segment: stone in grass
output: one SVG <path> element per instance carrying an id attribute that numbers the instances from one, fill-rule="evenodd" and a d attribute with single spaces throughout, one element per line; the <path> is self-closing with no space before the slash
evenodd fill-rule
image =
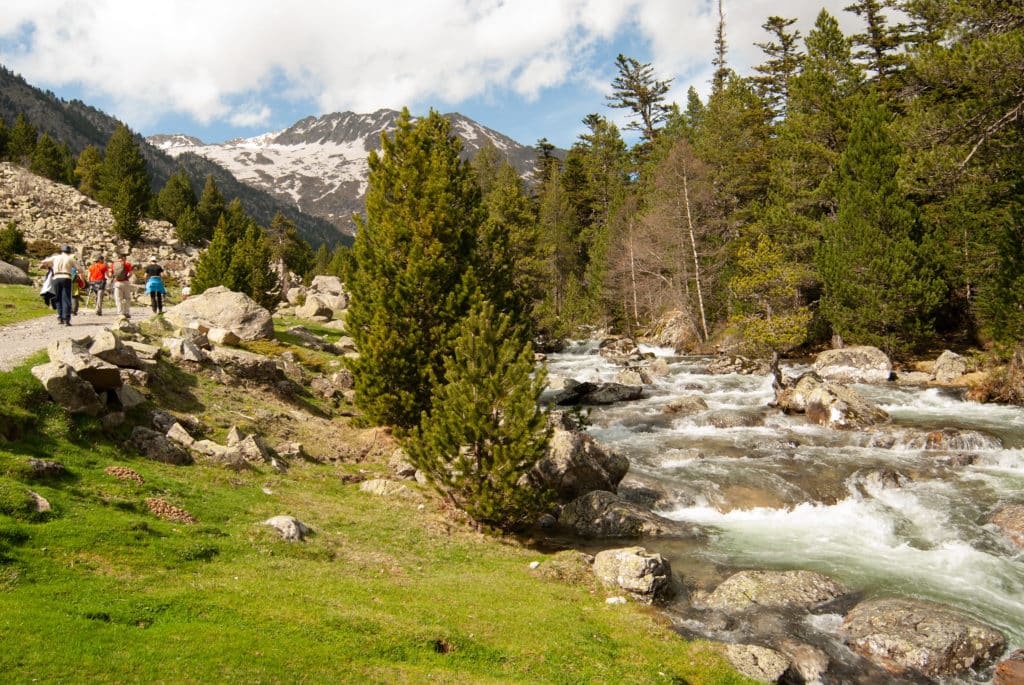
<path id="1" fill-rule="evenodd" d="M 594 573 L 604 585 L 625 591 L 638 601 L 648 604 L 667 598 L 673 594 L 670 563 L 658 553 L 649 553 L 644 547 L 635 546 L 624 548 L 604 550 L 596 554 L 593 565 Z"/>
<path id="2" fill-rule="evenodd" d="M 291 516 L 283 515 L 279 515 L 264 521 L 262 525 L 266 525 L 275 529 L 283 540 L 290 542 L 295 542 L 302 541 L 311 531 L 306 525 L 299 520 Z"/>

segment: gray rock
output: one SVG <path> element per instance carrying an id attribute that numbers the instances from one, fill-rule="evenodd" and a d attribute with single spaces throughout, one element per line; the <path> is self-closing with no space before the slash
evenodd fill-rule
<path id="1" fill-rule="evenodd" d="M 783 571 L 769 571 L 747 570 L 736 573 L 723 582 L 701 602 L 703 608 L 734 612 L 738 612 L 757 607 L 781 609 L 785 608 L 806 610 L 844 595 L 847 591 L 843 586 L 822 574 L 805 570 Z"/>
<path id="2" fill-rule="evenodd" d="M 788 658 L 776 651 L 763 646 L 748 644 L 725 644 L 723 650 L 725 656 L 737 671 L 750 678 L 763 683 L 776 683 L 783 675 L 790 666 Z"/>
<path id="3" fill-rule="evenodd" d="M 91 345 L 88 350 L 90 354 L 118 367 L 136 369 L 140 368 L 140 359 L 134 349 L 125 345 L 118 336 L 114 335 L 110 330 L 103 330 L 96 334 Z"/>
<path id="4" fill-rule="evenodd" d="M 27 492 L 28 496 L 32 498 L 34 506 L 34 510 L 38 513 L 48 512 L 52 510 L 52 507 L 49 501 L 34 491 L 28 490 Z"/>
<path id="5" fill-rule="evenodd" d="M 409 491 L 407 487 L 397 482 L 385 479 L 371 479 L 361 483 L 359 489 L 361 491 L 380 496 L 391 496 L 403 494 Z"/>
<path id="6" fill-rule="evenodd" d="M 598 351 L 600 355 L 611 362 L 624 365 L 633 362 L 637 362 L 643 360 L 643 355 L 635 341 L 629 338 L 609 338 L 602 341 L 599 345 Z"/>
<path id="7" fill-rule="evenodd" d="M 596 553 L 593 565 L 594 574 L 606 586 L 623 590 L 642 603 L 650 604 L 672 596 L 671 568 L 669 563 L 661 554 L 650 553 L 642 547 L 634 547 L 606 550 Z"/>
<path id="8" fill-rule="evenodd" d="M 178 337 L 174 338 L 164 338 L 162 342 L 162 346 L 168 353 L 171 360 L 176 362 L 185 361 L 196 363 L 202 363 L 208 358 L 205 352 L 190 340 L 183 338 Z"/>
<path id="9" fill-rule="evenodd" d="M 556 429 L 552 433 L 547 454 L 532 468 L 531 477 L 551 488 L 562 502 L 568 502 L 588 492 L 598 490 L 615 492 L 618 485 L 629 469 L 628 459 L 602 446 L 589 433 Z"/>
<path id="10" fill-rule="evenodd" d="M 206 354 L 229 378 L 223 380 L 228 383 L 233 379 L 250 381 L 267 384 L 276 383 L 284 378 L 283 373 L 278 367 L 276 361 L 264 356 L 243 350 L 223 347 L 215 347 Z"/>
<path id="11" fill-rule="evenodd" d="M 50 362 L 32 368 L 31 373 L 43 386 L 53 400 L 72 413 L 81 413 L 95 416 L 100 414 L 105 406 L 92 384 L 83 379 L 67 364 L 60 362 Z"/>
<path id="12" fill-rule="evenodd" d="M 623 385 L 618 383 L 603 383 L 579 382 L 572 379 L 567 379 L 562 390 L 555 394 L 553 400 L 554 404 L 561 406 L 569 406 L 581 404 L 601 405 L 638 399 L 643 396 L 643 387 Z"/>
<path id="13" fill-rule="evenodd" d="M 5 261 L 0 261 L 0 284 L 32 285 L 32 281 L 28 274 L 21 269 Z"/>
<path id="14" fill-rule="evenodd" d="M 210 329 L 207 335 L 208 341 L 216 345 L 227 346 L 237 346 L 241 341 L 240 337 L 232 331 L 224 328 L 215 327 Z"/>
<path id="15" fill-rule="evenodd" d="M 131 386 L 123 385 L 114 390 L 115 395 L 119 403 L 124 410 L 129 410 L 144 404 L 147 400 L 146 396 Z"/>
<path id="16" fill-rule="evenodd" d="M 280 535 L 281 539 L 290 542 L 297 542 L 302 541 L 312 531 L 303 522 L 291 516 L 279 515 L 264 521 L 262 525 L 270 526 L 276 530 Z"/>
<path id="17" fill-rule="evenodd" d="M 83 379 L 88 382 L 98 391 L 111 390 L 121 386 L 122 382 L 119 369 L 114 365 L 88 353 L 87 348 L 77 341 L 65 339 L 51 343 L 48 347 L 48 352 L 51 362 L 60 362 L 68 365 Z"/>
<path id="18" fill-rule="evenodd" d="M 848 613 L 843 623 L 844 640 L 853 650 L 889 670 L 900 672 L 913 670 L 932 678 L 956 675 L 974 667 L 982 667 L 994 661 L 1005 650 L 1005 637 L 995 629 L 934 603 L 907 599 L 882 599 L 863 602 Z"/>
<path id="19" fill-rule="evenodd" d="M 576 534 L 585 538 L 636 538 L 670 536 L 693 536 L 693 530 L 687 525 L 661 517 L 640 506 L 626 501 L 609 492 L 603 491 L 594 491 L 585 494 L 563 507 L 559 519 L 559 524 L 570 529 Z"/>
<path id="20" fill-rule="evenodd" d="M 851 388 L 819 378 L 815 373 L 803 374 L 792 386 L 778 391 L 775 404 L 786 413 L 805 413 L 811 421 L 833 429 L 860 429 L 887 422 L 889 418 L 888 414 Z"/>
<path id="21" fill-rule="evenodd" d="M 961 356 L 949 350 L 945 350 L 934 363 L 933 372 L 936 381 L 942 383 L 949 383 L 958 379 L 966 373 L 967 365 L 966 360 Z"/>
<path id="22" fill-rule="evenodd" d="M 869 346 L 855 346 L 823 351 L 818 355 L 811 369 L 823 379 L 840 383 L 880 383 L 888 381 L 892 373 L 892 363 L 888 356 L 878 348 Z"/>
<path id="23" fill-rule="evenodd" d="M 187 448 L 191 448 L 196 442 L 192 435 L 178 422 L 175 422 L 166 433 L 167 438 L 174 442 Z"/>
<path id="24" fill-rule="evenodd" d="M 712 360 L 707 368 L 707 373 L 717 375 L 737 374 L 744 375 L 767 375 L 771 369 L 769 360 L 751 359 L 736 355 L 723 355 Z"/>
<path id="25" fill-rule="evenodd" d="M 41 478 L 45 479 L 52 478 L 59 478 L 67 474 L 67 468 L 60 462 L 55 460 L 30 458 L 28 462 L 31 472 L 33 478 Z"/>
<path id="26" fill-rule="evenodd" d="M 677 414 L 685 416 L 701 412 L 708 409 L 708 405 L 704 399 L 698 396 L 684 396 L 672 399 L 663 406 L 663 412 L 669 414 Z"/>
<path id="27" fill-rule="evenodd" d="M 172 442 L 163 434 L 141 426 L 135 426 L 128 441 L 128 445 L 152 460 L 173 465 L 186 465 L 192 463 L 192 456 L 178 445 Z"/>
<path id="28" fill-rule="evenodd" d="M 164 317 L 173 325 L 186 329 L 193 320 L 204 325 L 207 329 L 222 328 L 232 331 L 242 340 L 272 339 L 274 335 L 271 313 L 243 293 L 236 293 L 222 286 L 207 289 L 201 294 L 195 295 L 175 306 L 165 310 Z"/>
<path id="29" fill-rule="evenodd" d="M 307 290 L 307 293 L 311 293 L 324 301 L 327 306 L 332 310 L 345 310 L 349 304 L 349 296 L 345 289 L 342 280 L 336 276 L 318 275 L 313 280 Z"/>
<path id="30" fill-rule="evenodd" d="M 333 310 L 326 301 L 316 294 L 311 293 L 307 293 L 306 299 L 304 303 L 296 308 L 296 314 L 297 318 L 314 320 L 320 317 L 326 317 L 329 321 L 333 314 Z"/>

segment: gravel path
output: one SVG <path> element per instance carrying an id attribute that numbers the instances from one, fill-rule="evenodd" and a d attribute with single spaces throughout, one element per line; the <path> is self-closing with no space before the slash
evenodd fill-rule
<path id="1" fill-rule="evenodd" d="M 4 372 L 9 371 L 37 351 L 48 347 L 51 342 L 65 339 L 80 338 L 93 335 L 112 326 L 118 317 L 113 308 L 109 309 L 101 316 L 96 315 L 94 310 L 81 307 L 77 316 L 73 316 L 71 326 L 63 326 L 59 325 L 55 314 L 7 325 L 0 328 L 0 371 Z M 152 316 L 148 307 L 132 306 L 133 320 L 146 320 Z"/>

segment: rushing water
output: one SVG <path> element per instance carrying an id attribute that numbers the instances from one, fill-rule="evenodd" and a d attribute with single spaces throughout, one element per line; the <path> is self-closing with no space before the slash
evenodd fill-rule
<path id="1" fill-rule="evenodd" d="M 1024 492 L 1024 408 L 971 403 L 944 389 L 896 386 L 853 386 L 891 414 L 892 423 L 871 431 L 836 431 L 813 425 L 802 416 L 787 416 L 769 407 L 774 397 L 771 376 L 707 375 L 707 358 L 675 357 L 670 350 L 645 348 L 668 361 L 670 374 L 655 379 L 641 400 L 591 409 L 589 430 L 599 441 L 629 458 L 632 466 L 621 489 L 641 488 L 661 494 L 653 508 L 665 517 L 699 524 L 711 533 L 704 545 L 679 548 L 649 540 L 645 546 L 664 552 L 683 575 L 741 568 L 806 569 L 823 572 L 866 597 L 905 596 L 933 600 L 957 609 L 1003 631 L 1011 649 L 1024 646 L 1024 554 L 987 521 L 998 504 L 1020 500 Z M 621 368 L 598 356 L 595 344 L 581 344 L 548 358 L 550 376 L 585 381 L 612 381 Z M 700 396 L 708 408 L 685 416 L 665 413 L 665 404 L 682 396 Z M 925 449 L 928 432 L 952 428 L 960 429 L 957 449 Z M 782 367 L 785 375 L 796 376 L 807 367 Z"/>

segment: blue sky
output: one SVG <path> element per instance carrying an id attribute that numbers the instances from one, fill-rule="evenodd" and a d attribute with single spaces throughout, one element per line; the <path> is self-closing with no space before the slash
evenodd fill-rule
<path id="1" fill-rule="evenodd" d="M 581 119 L 594 111 L 624 125 L 624 111 L 607 108 L 605 97 L 616 74 L 615 59 L 619 52 L 652 65 L 658 79 L 674 79 L 670 100 L 683 102 L 689 85 L 706 95 L 717 15 L 717 0 L 291 0 L 163 0 L 5 0 L 0 17 L 0 63 L 35 85 L 66 99 L 77 98 L 115 116 L 141 134 L 186 133 L 212 143 L 286 128 L 301 118 L 339 111 L 366 112 L 408 106 L 413 114 L 457 111 L 528 146 L 544 136 L 560 147 L 569 147 L 582 131 Z M 723 0 L 730 67 L 744 74 L 764 56 L 754 43 L 769 38 L 760 26 L 772 14 L 796 18 L 804 36 L 822 7 L 837 17 L 847 34 L 860 30 L 858 17 L 841 10 L 850 0 Z"/>

